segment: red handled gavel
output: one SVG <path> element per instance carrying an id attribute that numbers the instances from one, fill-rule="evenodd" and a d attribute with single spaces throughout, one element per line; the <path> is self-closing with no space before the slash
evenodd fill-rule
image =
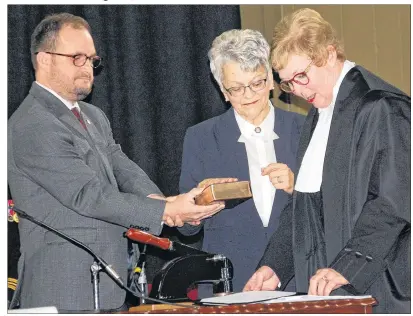
<path id="1" fill-rule="evenodd" d="M 123 233 L 126 237 L 132 240 L 140 243 L 152 245 L 159 248 L 170 251 L 175 251 L 181 255 L 194 254 L 205 254 L 206 252 L 197 249 L 176 241 L 172 241 L 167 238 L 161 238 L 135 228 L 129 228 L 127 232 Z"/>

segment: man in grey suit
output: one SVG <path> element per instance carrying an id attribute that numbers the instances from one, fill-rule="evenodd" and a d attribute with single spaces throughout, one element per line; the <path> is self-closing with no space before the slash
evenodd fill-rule
<path id="1" fill-rule="evenodd" d="M 187 222 L 197 223 L 221 210 L 224 205 L 198 206 L 194 205 L 194 198 L 203 189 L 195 189 L 175 197 L 164 197 L 157 187 L 140 168 L 125 155 L 113 138 L 108 119 L 99 108 L 81 101 L 90 93 L 93 82 L 93 68 L 100 66 L 101 59 L 97 56 L 89 25 L 83 18 L 63 13 L 47 17 L 37 26 L 32 36 L 31 52 L 36 78 L 28 95 L 10 119 L 8 125 L 8 179 L 15 206 L 36 218 L 83 242 L 104 259 L 126 280 L 128 264 L 127 240 L 123 236 L 126 227 L 133 225 L 152 234 L 160 234 L 163 222 L 170 226 L 181 226 Z M 22 218 L 19 225 L 22 255 L 19 261 L 19 282 L 10 308 L 19 300 L 22 308 L 54 305 L 60 310 L 93 310 L 93 295 L 90 270 L 93 259 L 88 253 L 51 232 Z M 100 273 L 100 300 L 102 309 L 117 309 L 125 302 L 125 292 L 104 273 Z"/>

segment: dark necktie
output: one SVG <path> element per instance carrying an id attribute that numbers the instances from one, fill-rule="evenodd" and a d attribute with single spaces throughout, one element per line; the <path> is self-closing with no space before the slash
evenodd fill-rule
<path id="1" fill-rule="evenodd" d="M 85 130 L 87 130 L 86 124 L 85 123 L 77 107 L 73 107 L 71 110 L 72 112 L 77 118 Z"/>

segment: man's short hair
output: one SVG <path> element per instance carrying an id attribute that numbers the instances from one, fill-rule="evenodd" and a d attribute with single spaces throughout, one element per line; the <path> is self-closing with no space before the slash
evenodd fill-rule
<path id="1" fill-rule="evenodd" d="M 81 17 L 73 15 L 69 13 L 59 13 L 50 15 L 43 19 L 36 27 L 31 37 L 31 56 L 32 62 L 34 69 L 37 69 L 36 53 L 43 51 L 49 51 L 53 52 L 56 48 L 58 35 L 63 26 L 69 25 L 76 29 L 81 29 L 83 28 L 91 32 L 90 26 L 86 20 Z"/>

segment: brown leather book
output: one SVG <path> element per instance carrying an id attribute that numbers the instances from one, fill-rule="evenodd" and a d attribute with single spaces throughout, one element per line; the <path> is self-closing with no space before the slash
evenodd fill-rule
<path id="1" fill-rule="evenodd" d="M 207 205 L 213 202 L 218 201 L 229 201 L 225 203 L 226 208 L 231 208 L 243 202 L 252 197 L 252 194 L 249 181 L 236 181 L 238 182 L 218 183 L 210 185 L 204 189 L 200 195 L 195 198 L 195 203 L 198 205 Z"/>

